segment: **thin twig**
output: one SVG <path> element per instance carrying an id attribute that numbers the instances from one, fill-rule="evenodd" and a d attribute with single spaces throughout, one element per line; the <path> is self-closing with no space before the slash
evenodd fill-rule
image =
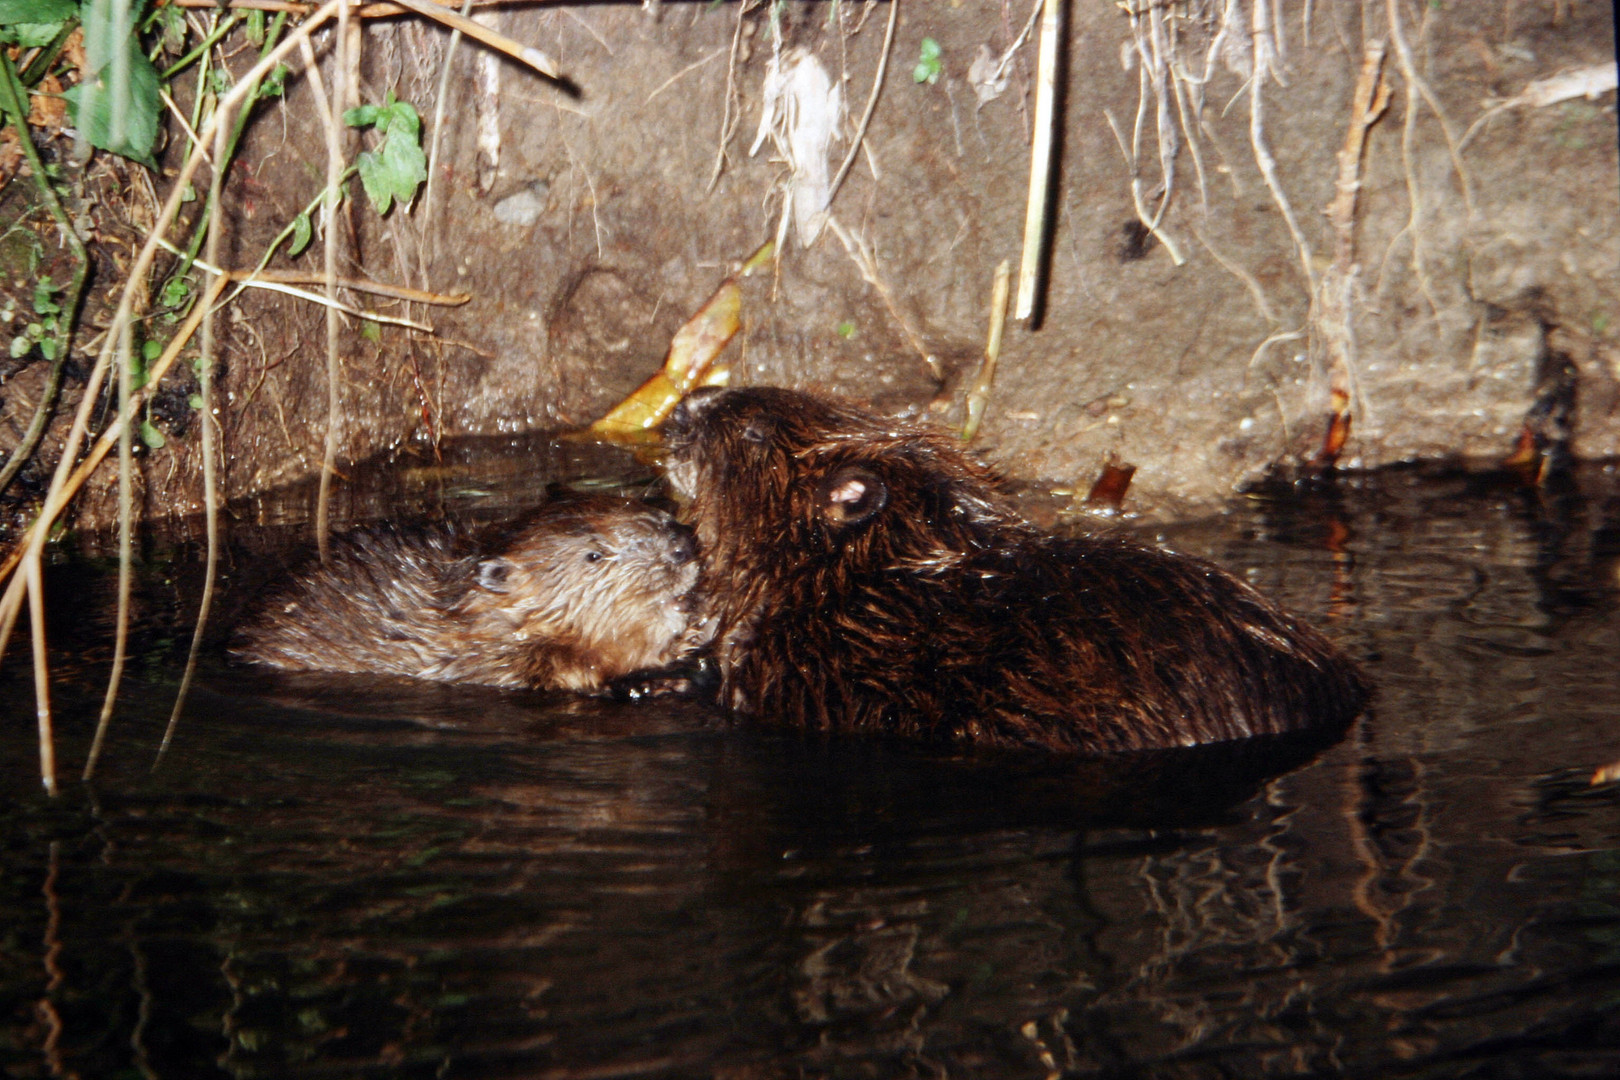
<path id="1" fill-rule="evenodd" d="M 129 412 L 119 414 L 92 446 L 81 462 L 65 471 L 59 491 L 55 483 L 39 515 L 19 542 L 0 564 L 0 580 L 9 575 L 25 560 L 33 556 L 32 543 L 40 522 L 53 522 L 103 460 L 134 416 L 156 389 L 200 323 L 206 306 L 216 302 L 227 280 L 218 278 L 200 300 L 157 361 L 150 367 L 146 384 L 131 395 Z M 20 602 L 12 598 L 20 578 L 13 578 L 2 603 L 9 605 Z M 12 625 L 8 620 L 0 637 L 0 651 Z M 6 608 L 7 617 L 14 620 L 16 612 Z"/>
<path id="2" fill-rule="evenodd" d="M 749 9 L 749 0 L 742 0 L 738 7 L 738 12 L 728 59 L 727 80 L 723 105 L 721 127 L 715 162 L 705 192 L 712 193 L 726 163 L 726 147 L 736 127 L 740 114 L 733 115 L 733 103 L 736 95 L 735 86 L 736 61 L 740 46 L 744 17 Z"/>
<path id="3" fill-rule="evenodd" d="M 369 279 L 340 277 L 338 283 L 341 289 L 378 295 L 411 303 L 439 306 L 462 306 L 471 300 L 471 293 L 441 294 Z M 211 273 L 224 273 L 243 288 L 306 285 L 323 285 L 326 277 L 320 273 L 259 268 L 251 271 L 221 269 L 199 258 L 194 264 Z M 313 294 L 297 290 L 274 289 L 305 299 L 324 304 L 325 300 Z M 346 306 L 342 309 L 350 314 L 369 319 L 387 319 L 377 313 L 358 310 Z M 399 324 L 423 329 L 401 320 Z"/>
<path id="4" fill-rule="evenodd" d="M 47 793 L 53 796 L 57 793 L 53 724 L 50 703 L 41 565 L 37 559 L 29 561 L 23 577 L 27 584 L 35 681 L 36 705 L 42 783 Z"/>
<path id="5" fill-rule="evenodd" d="M 1010 262 L 1004 259 L 997 267 L 993 279 L 986 349 L 979 371 L 964 398 L 964 419 L 960 438 L 964 443 L 974 438 L 982 422 L 1000 355 L 1008 307 L 1010 288 Z"/>
<path id="6" fill-rule="evenodd" d="M 721 47 L 708 55 L 688 65 L 669 77 L 644 99 L 643 105 L 648 104 L 666 89 L 690 72 L 711 62 L 727 51 L 726 47 Z"/>
<path id="7" fill-rule="evenodd" d="M 214 164 L 208 155 L 206 149 L 201 147 L 197 134 L 184 114 L 178 107 L 171 96 L 167 92 L 159 90 L 160 98 L 182 128 L 186 135 L 190 144 L 198 148 L 210 166 Z"/>
<path id="8" fill-rule="evenodd" d="M 255 288 L 291 296 L 324 306 L 354 317 L 390 325 L 395 325 L 425 333 L 434 333 L 434 328 L 430 325 L 401 317 L 359 308 L 283 282 L 258 278 L 247 278 L 240 281 L 243 288 Z M 335 277 L 334 282 L 338 288 L 347 288 L 349 279 Z M 217 269 L 199 259 L 196 264 L 216 273 Z M 229 276 L 229 280 L 237 281 L 234 274 Z"/>
<path id="9" fill-rule="evenodd" d="M 861 146 L 884 82 L 900 5 L 899 0 L 891 0 L 890 13 L 872 88 L 864 111 L 845 159 L 828 188 L 826 205 L 830 207 Z"/>
<path id="10" fill-rule="evenodd" d="M 57 354 L 35 418 L 42 434 L 49 407 L 60 386 L 62 366 L 70 352 L 74 326 L 89 266 L 88 255 L 48 178 L 28 127 L 28 109 L 12 60 L 0 50 L 0 108 L 16 127 L 18 138 L 42 196 L 56 220 L 78 264 L 60 313 L 67 327 L 56 339 Z M 42 575 L 36 552 L 24 576 L 30 601 L 42 783 L 49 794 L 56 794 L 54 738 L 48 691 L 49 685 L 44 633 Z M 14 584 L 0 603 L 0 656 L 2 656 L 20 608 L 21 596 Z M 4 487 L 33 452 L 40 438 L 37 434 L 30 445 L 26 435 L 4 470 L 0 470 L 0 488 Z M 63 467 L 60 462 L 56 473 L 59 478 Z"/>
<path id="11" fill-rule="evenodd" d="M 171 743 L 193 680 L 213 599 L 218 563 L 218 511 L 219 501 L 215 440 L 214 435 L 217 422 L 213 412 L 213 388 L 216 346 L 214 327 L 214 307 L 208 306 L 201 324 L 199 377 L 201 402 L 201 447 L 203 455 L 204 504 L 206 532 L 205 582 L 187 660 L 173 708 L 156 756 L 159 761 Z M 221 207 L 222 171 L 216 169 L 211 179 L 210 205 L 213 209 L 213 219 L 208 223 L 207 259 L 217 266 L 223 226 Z M 222 160 L 226 152 L 226 128 L 222 125 L 216 129 L 215 140 L 216 159 Z"/>

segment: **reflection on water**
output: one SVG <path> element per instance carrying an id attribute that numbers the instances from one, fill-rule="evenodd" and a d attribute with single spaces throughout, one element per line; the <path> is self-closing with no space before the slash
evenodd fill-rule
<path id="1" fill-rule="evenodd" d="M 197 577 L 184 545 L 172 566 L 149 547 L 136 670 L 97 781 L 51 801 L 37 794 L 25 649 L 0 671 L 0 778 L 0 1073 L 29 1076 L 570 1077 L 665 1076 L 1608 1076 L 1620 1066 L 1620 785 L 1589 786 L 1592 769 L 1620 756 L 1616 587 L 1620 485 L 1591 469 L 1573 491 L 1543 496 L 1468 476 L 1412 470 L 1345 482 L 1329 492 L 1252 497 L 1222 520 L 1167 531 L 1173 547 L 1212 556 L 1311 617 L 1365 660 L 1380 688 L 1375 713 L 1329 747 L 1279 741 L 1084 762 L 957 756 L 914 746 L 805 740 L 738 728 L 690 703 L 646 706 L 355 678 L 269 676 L 210 662 L 168 758 L 150 769 L 177 677 Z M 53 570 L 54 642 L 64 761 L 82 761 L 105 677 L 111 587 L 104 564 L 83 556 Z M 236 602 L 284 556 L 275 528 L 237 529 L 230 583 Z M 475 488 L 449 479 L 411 505 L 412 515 L 470 508 Z M 524 473 L 501 497 L 522 501 L 546 478 Z"/>

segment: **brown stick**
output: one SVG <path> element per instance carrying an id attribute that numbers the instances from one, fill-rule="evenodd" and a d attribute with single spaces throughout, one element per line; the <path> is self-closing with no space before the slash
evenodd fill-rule
<path id="1" fill-rule="evenodd" d="M 1361 186 L 1361 167 L 1368 130 L 1386 111 L 1391 95 L 1391 89 L 1381 70 L 1387 47 L 1381 40 L 1367 44 L 1353 99 L 1350 122 L 1344 144 L 1338 155 L 1339 170 L 1335 197 L 1325 210 L 1335 232 L 1335 265 L 1346 272 L 1355 260 L 1354 224 L 1356 204 Z"/>

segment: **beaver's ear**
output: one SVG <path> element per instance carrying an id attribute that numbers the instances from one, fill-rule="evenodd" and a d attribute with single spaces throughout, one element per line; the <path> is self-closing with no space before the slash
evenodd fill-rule
<path id="1" fill-rule="evenodd" d="M 824 520 L 835 529 L 847 528 L 869 521 L 885 508 L 888 500 L 888 487 L 876 474 L 857 466 L 844 466 L 835 470 L 822 482 L 819 493 L 819 508 Z"/>
<path id="2" fill-rule="evenodd" d="M 481 561 L 477 568 L 477 582 L 480 587 L 490 592 L 505 593 L 511 589 L 508 579 L 513 568 L 511 562 L 503 557 L 493 557 Z"/>

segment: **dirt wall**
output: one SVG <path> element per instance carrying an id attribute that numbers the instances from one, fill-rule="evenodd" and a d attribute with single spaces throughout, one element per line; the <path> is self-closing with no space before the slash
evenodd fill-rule
<path id="1" fill-rule="evenodd" d="M 1613 9 L 1593 0 L 1317 3 L 1193 2 L 1131 15 L 1112 1 L 1074 0 L 1068 7 L 1055 216 L 1043 323 L 1010 327 L 980 442 L 1009 473 L 1083 488 L 1111 454 L 1138 467 L 1128 508 L 1169 514 L 1207 507 L 1275 464 L 1309 459 L 1320 447 L 1335 388 L 1346 393 L 1353 428 L 1340 462 L 1357 467 L 1437 455 L 1499 461 L 1539 400 L 1575 381 L 1575 452 L 1600 457 L 1620 451 L 1620 186 L 1613 87 Z M 464 44 L 453 57 L 432 193 L 382 219 L 357 203 L 344 233 L 353 271 L 472 298 L 463 308 L 394 310 L 432 323 L 434 334 L 350 325 L 344 338 L 342 458 L 352 461 L 415 440 L 573 426 L 588 420 L 658 366 L 671 335 L 735 263 L 777 232 L 792 171 L 769 138 L 753 153 L 769 66 L 812 56 L 845 99 L 826 169 L 841 163 L 874 81 L 890 6 L 850 3 L 554 5 L 490 9 L 487 23 L 554 56 L 579 95 Z M 883 86 L 855 161 L 813 243 L 790 227 L 775 271 L 749 283 L 744 330 L 729 352 L 736 381 L 816 386 L 951 420 L 983 347 L 992 273 L 1002 259 L 1020 259 L 1030 156 L 1036 47 L 1030 39 L 992 76 L 1032 13 L 1028 0 L 963 0 L 901 7 Z M 253 295 L 231 313 L 226 417 L 232 494 L 293 480 L 318 468 L 325 427 L 324 314 L 299 302 Z M 246 263 L 316 192 L 325 150 L 303 82 L 285 99 L 258 117 L 230 186 L 235 259 Z M 445 40 L 439 28 L 401 19 L 367 24 L 364 98 L 414 100 L 430 128 Z M 1382 43 L 1385 104 L 1350 175 L 1339 164 L 1369 43 Z M 1536 104 L 1518 98 L 1541 79 L 1589 72 L 1594 94 Z M 191 490 L 194 454 L 177 442 L 175 463 L 147 470 L 155 493 Z M 1348 244 L 1326 213 L 1342 175 L 1360 179 Z M 499 159 L 479 161 L 480 127 L 499 134 Z M 939 44 L 937 78 L 918 68 L 928 38 Z"/>

